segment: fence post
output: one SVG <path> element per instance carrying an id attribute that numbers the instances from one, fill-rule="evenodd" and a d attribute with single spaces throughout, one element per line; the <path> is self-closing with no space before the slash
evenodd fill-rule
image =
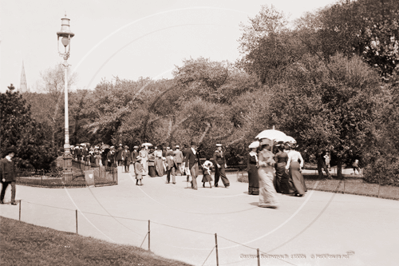
<path id="1" fill-rule="evenodd" d="M 76 222 L 76 234 L 78 234 L 78 210 L 75 210 Z"/>
<path id="2" fill-rule="evenodd" d="M 22 200 L 19 200 L 19 221 L 21 221 L 21 204 Z"/>
<path id="3" fill-rule="evenodd" d="M 217 237 L 217 233 L 215 233 L 215 244 L 216 256 L 216 260 L 217 266 L 219 266 L 218 251 Z"/>
<path id="4" fill-rule="evenodd" d="M 148 220 L 148 250 L 151 251 L 150 248 L 150 220 Z"/>
<path id="5" fill-rule="evenodd" d="M 258 266 L 262 265 L 260 263 L 259 247 L 257 250 L 257 258 Z"/>
<path id="6" fill-rule="evenodd" d="M 380 175 L 378 178 L 379 183 L 378 181 L 379 184 L 378 189 L 377 198 L 379 198 L 380 192 L 381 181 L 380 180 Z"/>

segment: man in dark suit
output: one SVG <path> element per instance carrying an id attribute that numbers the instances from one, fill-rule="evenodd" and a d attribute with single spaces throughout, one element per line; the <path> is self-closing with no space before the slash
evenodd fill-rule
<path id="1" fill-rule="evenodd" d="M 115 167 L 115 151 L 114 146 L 111 146 L 111 147 L 107 155 L 107 166 L 110 167 Z"/>
<path id="2" fill-rule="evenodd" d="M 138 146 L 134 146 L 133 149 L 133 151 L 131 153 L 131 159 L 133 166 L 134 169 L 137 159 L 138 155 L 139 157 Z M 133 172 L 135 173 L 135 169 Z"/>
<path id="3" fill-rule="evenodd" d="M 119 144 L 118 151 L 117 149 L 116 156 L 116 162 L 118 166 L 124 165 L 123 164 L 122 155 L 123 149 L 122 144 Z"/>
<path id="4" fill-rule="evenodd" d="M 229 181 L 226 176 L 225 172 L 225 168 L 227 167 L 225 158 L 224 153 L 222 150 L 222 145 L 220 144 L 216 144 L 217 148 L 218 149 L 214 152 L 213 159 L 215 167 L 215 177 L 214 186 L 218 188 L 219 176 L 220 176 L 225 187 L 228 188 L 230 184 Z"/>
<path id="5" fill-rule="evenodd" d="M 129 150 L 129 148 L 126 144 L 125 147 L 125 148 L 122 153 L 122 159 L 124 162 L 125 172 L 129 172 L 129 168 L 131 161 L 131 154 Z"/>
<path id="6" fill-rule="evenodd" d="M 77 155 L 77 160 L 80 161 L 82 160 L 82 146 L 76 146 L 76 155 L 77 153 L 76 157 Z"/>
<path id="7" fill-rule="evenodd" d="M 2 187 L 0 197 L 0 204 L 4 204 L 4 198 L 7 187 L 11 184 L 11 202 L 12 206 L 17 204 L 15 200 L 16 192 L 16 171 L 14 163 L 12 159 L 16 153 L 15 149 L 11 148 L 8 148 L 5 153 L 5 158 L 0 159 L 0 172 Z"/>
<path id="8" fill-rule="evenodd" d="M 192 177 L 191 186 L 194 190 L 197 190 L 197 181 L 196 179 L 198 175 L 199 169 L 198 164 L 199 160 L 197 151 L 196 150 L 197 146 L 195 142 L 191 142 L 191 150 L 190 148 L 187 152 L 186 163 L 186 168 L 190 169 L 190 173 Z"/>

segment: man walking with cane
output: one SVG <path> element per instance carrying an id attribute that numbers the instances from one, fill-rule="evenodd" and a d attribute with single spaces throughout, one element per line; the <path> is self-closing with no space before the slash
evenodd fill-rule
<path id="1" fill-rule="evenodd" d="M 217 149 L 214 153 L 213 157 L 215 168 L 215 177 L 214 186 L 218 188 L 219 176 L 220 176 L 225 187 L 228 188 L 230 184 L 229 181 L 226 176 L 225 171 L 226 166 L 227 168 L 226 161 L 224 154 L 222 150 L 222 144 L 216 144 L 217 148 Z"/>
<path id="2" fill-rule="evenodd" d="M 199 160 L 198 158 L 198 154 L 196 150 L 197 146 L 195 142 L 191 142 L 191 149 L 187 151 L 186 166 L 186 168 L 190 169 L 190 173 L 192 177 L 191 186 L 194 190 L 197 190 L 197 178 L 199 170 L 198 164 Z"/>

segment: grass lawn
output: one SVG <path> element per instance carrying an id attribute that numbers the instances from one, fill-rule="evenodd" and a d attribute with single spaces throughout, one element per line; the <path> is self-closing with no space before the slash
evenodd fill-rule
<path id="1" fill-rule="evenodd" d="M 318 182 L 317 186 L 314 190 L 333 192 L 358 195 L 371 196 L 389 199 L 394 199 L 399 200 L 399 187 L 391 186 L 381 186 L 380 188 L 378 184 L 373 184 L 363 181 L 363 179 L 347 179 L 343 180 L 331 179 L 326 179 L 318 180 L 313 178 L 311 179 L 304 176 L 307 188 L 311 189 L 315 187 L 317 180 Z"/>
<path id="2" fill-rule="evenodd" d="M 364 181 L 362 177 L 350 175 L 345 175 L 345 180 L 333 179 L 319 179 L 317 174 L 303 174 L 307 188 L 321 191 L 342 193 L 378 197 L 382 198 L 399 200 L 399 187 L 391 186 L 380 186 L 377 184 L 368 183 Z M 236 174 L 238 182 L 248 183 L 248 176 L 246 172 L 242 171 Z M 316 182 L 318 182 L 316 187 L 315 188 Z"/>
<path id="3" fill-rule="evenodd" d="M 179 266 L 188 264 L 163 258 L 152 253 L 137 247 L 110 243 L 89 237 L 85 237 L 71 233 L 59 231 L 43 227 L 33 225 L 2 217 L 0 217 L 0 265 L 98 265 L 168 265 Z"/>

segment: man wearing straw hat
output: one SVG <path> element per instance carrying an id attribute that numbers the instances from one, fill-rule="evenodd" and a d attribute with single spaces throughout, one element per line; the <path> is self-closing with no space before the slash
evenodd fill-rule
<path id="1" fill-rule="evenodd" d="M 227 188 L 228 188 L 230 184 L 228 179 L 226 176 L 225 172 L 225 168 L 227 167 L 224 153 L 222 150 L 222 144 L 216 144 L 217 148 L 217 149 L 214 153 L 213 158 L 215 166 L 215 176 L 214 187 L 218 187 L 219 177 L 219 175 L 226 189 Z"/>

